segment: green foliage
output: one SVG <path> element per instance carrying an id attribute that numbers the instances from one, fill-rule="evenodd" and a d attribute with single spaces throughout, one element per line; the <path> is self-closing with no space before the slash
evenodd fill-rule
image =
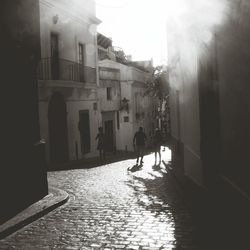
<path id="1" fill-rule="evenodd" d="M 116 58 L 117 62 L 124 64 L 128 63 L 127 62 L 127 57 L 123 50 L 116 50 L 114 51 Z"/>
<path id="2" fill-rule="evenodd" d="M 167 67 L 162 65 L 160 66 L 155 67 L 152 73 L 152 77 L 150 79 L 147 83 L 147 88 L 145 94 L 146 95 L 147 95 L 158 98 L 161 102 L 162 101 L 168 97 L 169 93 L 169 73 L 170 69 Z"/>

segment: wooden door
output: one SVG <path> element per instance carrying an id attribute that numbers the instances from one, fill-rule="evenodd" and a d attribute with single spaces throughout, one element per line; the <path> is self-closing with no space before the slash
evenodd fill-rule
<path id="1" fill-rule="evenodd" d="M 113 120 L 107 120 L 109 121 L 105 121 L 104 124 L 106 139 L 107 143 L 108 142 L 106 146 L 106 151 L 111 152 L 113 152 L 115 150 L 114 137 L 114 127 Z"/>
<path id="2" fill-rule="evenodd" d="M 66 104 L 64 100 L 62 95 L 59 93 L 54 93 L 51 98 L 49 104 L 49 134 L 50 142 L 49 140 L 50 154 L 50 158 L 52 163 L 60 163 L 68 161 L 69 157 L 68 150 L 68 140 L 67 119 Z"/>
<path id="3" fill-rule="evenodd" d="M 87 110 L 83 110 L 85 111 L 80 111 L 79 116 L 79 129 L 80 133 L 81 149 L 82 154 L 85 154 L 90 152 L 90 138 L 91 140 L 90 133 L 90 128 L 89 111 Z"/>

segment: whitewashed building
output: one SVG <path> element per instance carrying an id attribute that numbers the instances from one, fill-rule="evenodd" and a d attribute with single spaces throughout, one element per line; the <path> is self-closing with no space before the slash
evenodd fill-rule
<path id="1" fill-rule="evenodd" d="M 97 96 L 98 77 L 97 76 L 97 51 L 96 26 L 101 22 L 96 18 L 95 9 L 95 2 L 91 0 L 40 0 L 40 21 L 41 43 L 41 61 L 38 69 L 39 85 L 39 105 L 41 132 L 41 137 L 46 140 L 46 152 L 47 162 L 52 163 L 57 163 L 89 157 L 97 154 L 95 137 L 97 132 L 100 119 L 99 104 Z"/>
<path id="2" fill-rule="evenodd" d="M 99 76 L 100 87 L 99 90 L 99 96 L 101 108 L 102 123 L 106 134 L 108 134 L 110 147 L 115 149 L 133 151 L 133 136 L 141 125 L 144 129 L 148 138 L 150 138 L 155 126 L 155 118 L 156 102 L 150 97 L 144 95 L 146 88 L 146 84 L 151 75 L 148 70 L 129 61 L 122 63 L 118 61 L 117 54 L 113 49 L 111 39 L 108 38 L 98 33 Z"/>
<path id="3" fill-rule="evenodd" d="M 170 100 L 171 122 L 171 134 L 174 142 L 173 153 L 176 164 L 174 168 L 180 177 L 187 177 L 199 186 L 212 190 L 233 192 L 230 195 L 230 204 L 242 204 L 232 201 L 237 195 L 244 199 L 250 200 L 249 144 L 250 132 L 249 84 L 250 78 L 249 64 L 250 58 L 249 42 L 250 32 L 250 14 L 250 6 L 249 1 L 215 1 L 205 4 L 197 0 L 188 5 L 185 19 L 180 19 L 175 22 L 171 19 L 168 25 L 168 52 L 169 62 L 173 64 L 174 68 L 170 75 Z M 194 14 L 195 9 L 199 9 L 200 13 L 207 13 L 208 16 L 201 15 L 198 20 Z M 205 17 L 212 15 L 215 9 L 218 10 L 216 18 L 209 20 Z M 194 39 L 193 33 L 197 34 Z M 177 161 L 178 157 L 182 160 Z"/>

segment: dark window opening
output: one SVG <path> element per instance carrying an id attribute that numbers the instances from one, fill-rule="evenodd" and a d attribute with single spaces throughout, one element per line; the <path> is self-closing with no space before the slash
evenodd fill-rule
<path id="1" fill-rule="evenodd" d="M 53 80 L 58 80 L 59 78 L 59 39 L 57 34 L 53 33 L 51 33 L 51 45 L 50 43 L 51 49 L 51 75 Z"/>
<path id="2" fill-rule="evenodd" d="M 84 48 L 83 44 L 79 43 L 78 47 L 79 45 L 79 63 L 83 65 L 84 63 L 84 52 L 83 48 Z"/>
<path id="3" fill-rule="evenodd" d="M 128 116 L 124 116 L 124 122 L 129 122 L 129 117 Z"/>
<path id="4" fill-rule="evenodd" d="M 84 66 L 83 68 L 84 62 L 84 48 L 83 44 L 79 43 L 78 45 L 79 59 L 79 79 L 82 83 L 84 80 Z"/>
<path id="5" fill-rule="evenodd" d="M 112 94 L 111 96 L 112 92 L 111 93 L 112 89 L 111 87 L 107 87 L 107 100 L 112 100 Z"/>
<path id="6" fill-rule="evenodd" d="M 117 111 L 117 128 L 119 131 L 120 127 L 120 120 L 119 111 Z"/>

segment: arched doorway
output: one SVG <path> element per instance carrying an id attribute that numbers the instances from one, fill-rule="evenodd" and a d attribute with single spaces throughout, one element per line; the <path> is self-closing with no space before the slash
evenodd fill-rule
<path id="1" fill-rule="evenodd" d="M 66 104 L 63 97 L 59 92 L 55 92 L 52 96 L 49 103 L 48 113 L 49 123 L 49 127 L 50 149 L 50 159 L 51 163 L 61 163 L 67 161 L 68 161 L 69 156 L 68 155 L 68 142 L 67 123 L 67 119 Z"/>

